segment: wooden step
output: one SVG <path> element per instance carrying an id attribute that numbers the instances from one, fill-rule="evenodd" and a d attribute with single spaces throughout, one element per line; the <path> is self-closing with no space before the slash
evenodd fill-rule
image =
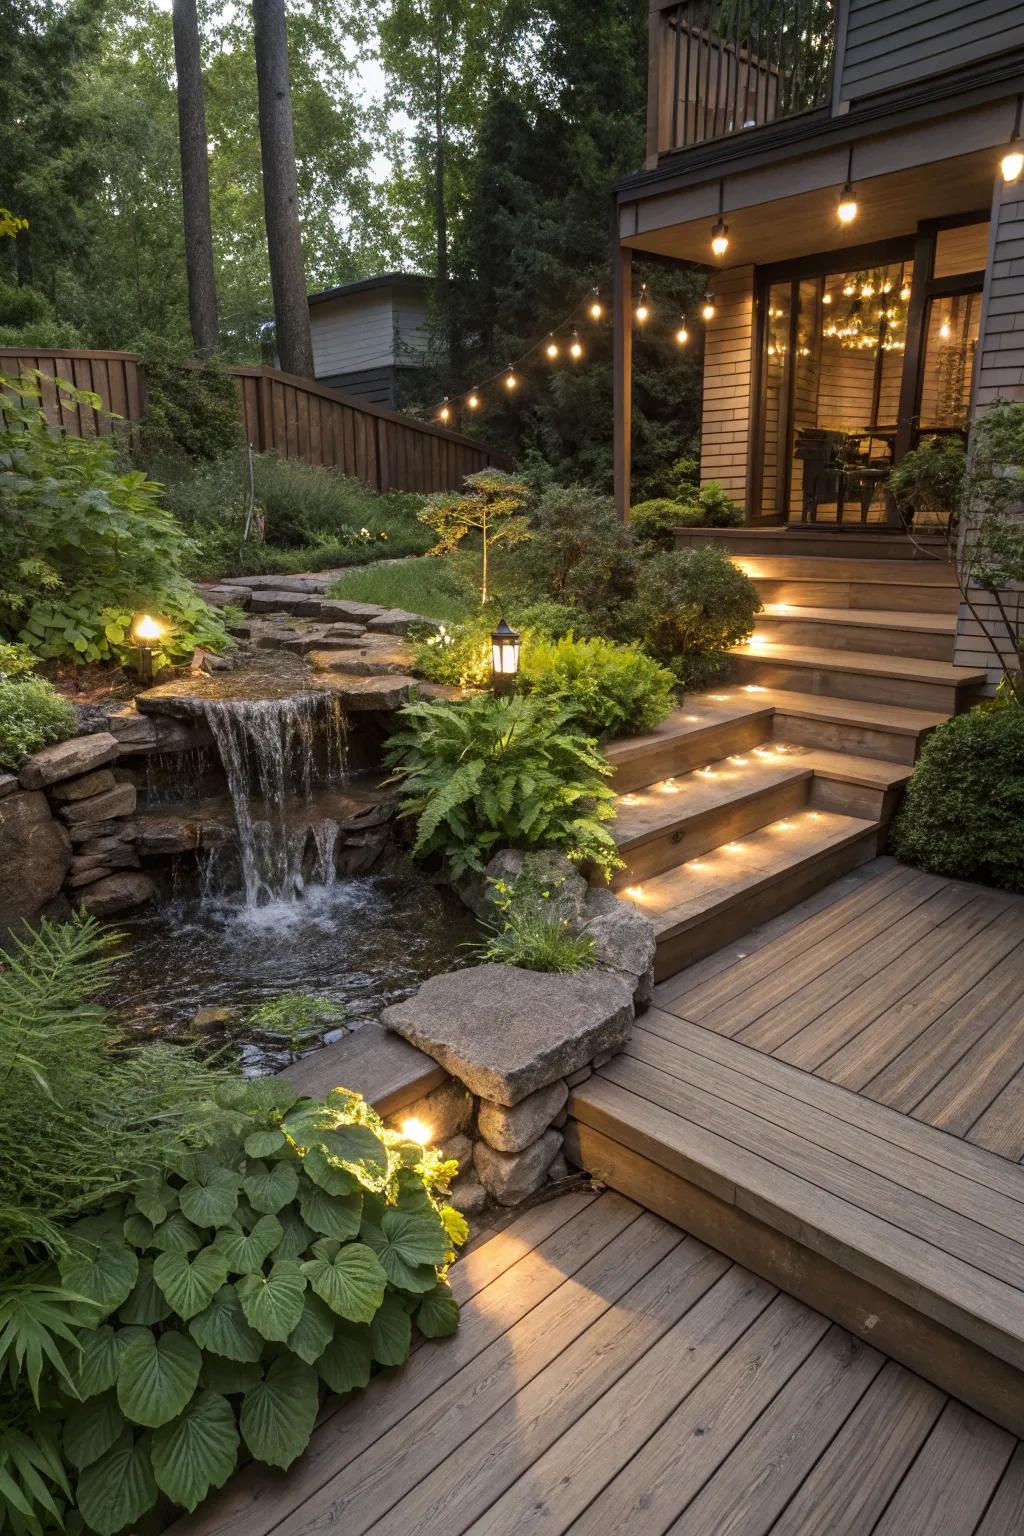
<path id="1" fill-rule="evenodd" d="M 816 809 L 802 809 L 653 877 L 624 887 L 622 894 L 654 922 L 657 938 L 656 977 L 661 980 L 790 906 L 876 854 L 879 828 L 877 821 Z"/>
<path id="2" fill-rule="evenodd" d="M 782 578 L 751 575 L 762 604 L 782 603 L 821 608 L 957 614 L 960 601 L 959 589 L 954 585 L 917 584 L 909 577 L 902 581 L 866 581 L 854 578 L 802 577 Z"/>
<path id="3" fill-rule="evenodd" d="M 873 559 L 912 565 L 944 561 L 947 554 L 947 543 L 944 535 L 920 534 L 912 541 L 901 532 L 858 529 L 843 527 L 792 526 L 771 528 L 680 528 L 675 531 L 676 548 L 726 545 L 732 554 L 857 559 Z"/>
<path id="4" fill-rule="evenodd" d="M 773 706 L 772 732 L 775 740 L 801 744 L 899 764 L 912 764 L 926 735 L 949 717 L 943 713 L 789 690 L 768 688 L 757 684 L 748 684 L 742 690 L 762 704 Z"/>
<path id="5" fill-rule="evenodd" d="M 655 1008 L 639 1019 L 630 1044 L 571 1095 L 567 1150 L 581 1167 L 773 1281 L 1019 1435 L 1024 1429 L 1024 1180 L 1019 1169 L 979 1149 L 727 1038 Z"/>
<path id="6" fill-rule="evenodd" d="M 764 579 L 850 581 L 861 583 L 925 586 L 947 589 L 956 587 L 955 569 L 950 565 L 936 560 L 920 559 L 912 562 L 886 559 L 860 559 L 839 555 L 795 555 L 787 553 L 748 555 L 738 546 L 727 551 L 744 572 L 755 579 Z"/>
<path id="7" fill-rule="evenodd" d="M 765 741 L 771 733 L 773 707 L 760 702 L 758 696 L 735 688 L 720 692 L 695 695 L 676 710 L 654 731 L 607 744 L 603 751 L 615 770 L 611 786 L 620 794 L 669 778 L 687 773 L 734 753 L 742 753 Z"/>
<path id="8" fill-rule="evenodd" d="M 780 602 L 767 604 L 757 621 L 757 632 L 773 642 L 829 649 L 846 650 L 953 662 L 957 617 L 952 614 L 892 610 L 850 609 L 809 606 Z"/>
<path id="9" fill-rule="evenodd" d="M 957 667 L 948 662 L 877 655 L 869 652 L 835 651 L 811 646 L 791 645 L 762 641 L 756 632 L 749 643 L 735 648 L 731 653 L 740 682 L 760 684 L 766 687 L 889 704 L 953 715 L 964 705 L 966 691 L 983 687 L 987 676 L 983 670 Z"/>
<path id="10" fill-rule="evenodd" d="M 627 866 L 613 877 L 612 886 L 618 890 L 666 870 L 804 808 L 808 799 L 813 771 L 806 751 L 789 754 L 781 748 L 760 747 L 713 763 L 684 776 L 674 776 L 618 797 L 616 821 L 611 829 Z"/>

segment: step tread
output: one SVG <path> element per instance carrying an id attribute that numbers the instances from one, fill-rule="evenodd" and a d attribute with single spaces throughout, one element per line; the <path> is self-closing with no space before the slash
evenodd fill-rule
<path id="1" fill-rule="evenodd" d="M 946 713 L 901 706 L 786 690 L 747 685 L 745 691 L 752 688 L 762 704 L 771 704 L 777 714 L 818 719 L 917 736 L 946 722 L 950 716 Z"/>
<path id="2" fill-rule="evenodd" d="M 815 857 L 877 830 L 878 822 L 827 811 L 804 810 L 771 823 L 743 837 L 632 886 L 622 893 L 653 921 L 659 939 L 704 920 L 718 908 L 779 879 Z"/>
<path id="3" fill-rule="evenodd" d="M 748 643 L 733 648 L 730 654 L 750 660 L 780 662 L 790 666 L 846 672 L 917 682 L 958 685 L 983 684 L 986 678 L 985 670 L 958 666 L 948 662 L 921 658 L 890 656 L 875 653 L 850 651 L 766 641 L 761 644 Z"/>
<path id="4" fill-rule="evenodd" d="M 770 720 L 772 708 L 760 702 L 755 695 L 749 695 L 742 690 L 732 688 L 726 692 L 691 696 L 680 708 L 673 710 L 657 728 L 647 733 L 621 738 L 605 744 L 603 753 L 613 765 L 629 762 L 654 748 L 695 735 L 709 728 L 758 716 Z"/>
<path id="5" fill-rule="evenodd" d="M 619 796 L 616 805 L 616 818 L 611 830 L 620 848 L 624 850 L 661 833 L 726 806 L 755 798 L 773 788 L 811 775 L 813 768 L 803 753 L 766 746 L 709 763 L 704 768 L 659 781 Z"/>
<path id="6" fill-rule="evenodd" d="M 811 1079 L 808 1089 L 783 1083 L 757 1051 L 656 1011 L 648 1024 L 642 1021 L 626 1051 L 574 1091 L 569 1110 L 576 1118 L 736 1206 L 1022 1370 L 1024 1360 L 1024 1204 L 979 1185 L 968 1156 L 961 1172 L 949 1165 L 956 1146 L 937 1129 L 907 1150 L 895 1110 L 852 1125 L 840 1097 L 846 1091 Z"/>
<path id="7" fill-rule="evenodd" d="M 787 760 L 805 764 L 819 777 L 838 780 L 884 791 L 905 785 L 913 773 L 913 766 L 826 749 L 781 742 Z"/>
<path id="8" fill-rule="evenodd" d="M 895 628 L 932 634 L 955 635 L 958 616 L 954 613 L 937 613 L 895 610 L 806 607 L 785 603 L 766 603 L 762 611 L 763 618 L 870 628 Z"/>
<path id="9" fill-rule="evenodd" d="M 862 583 L 951 587 L 956 585 L 956 574 L 953 566 L 927 559 L 917 561 L 792 553 L 748 554 L 739 549 L 727 551 L 732 559 L 753 579 L 853 580 Z"/>

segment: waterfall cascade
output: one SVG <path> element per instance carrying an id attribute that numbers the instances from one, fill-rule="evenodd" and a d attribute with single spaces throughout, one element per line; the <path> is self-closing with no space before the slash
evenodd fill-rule
<path id="1" fill-rule="evenodd" d="M 205 700 L 204 712 L 225 772 L 234 810 L 246 907 L 300 900 L 306 875 L 320 885 L 334 884 L 338 823 L 329 816 L 316 814 L 316 790 L 342 781 L 346 766 L 346 736 L 344 714 L 337 700 L 320 694 L 299 694 L 288 698 Z"/>

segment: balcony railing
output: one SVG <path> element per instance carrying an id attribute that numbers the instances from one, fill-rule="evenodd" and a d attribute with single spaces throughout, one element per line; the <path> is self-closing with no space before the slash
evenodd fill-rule
<path id="1" fill-rule="evenodd" d="M 826 104 L 831 92 L 835 11 L 831 0 L 671 0 L 651 0 L 651 96 L 648 120 L 648 164 L 654 164 L 659 156 L 783 119 Z"/>

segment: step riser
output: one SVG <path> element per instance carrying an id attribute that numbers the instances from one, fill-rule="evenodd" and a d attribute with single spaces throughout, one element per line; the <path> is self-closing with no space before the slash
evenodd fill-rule
<path id="1" fill-rule="evenodd" d="M 837 653 L 838 666 L 826 668 L 793 666 L 781 661 L 741 656 L 734 657 L 737 677 L 741 684 L 753 683 L 776 689 L 809 693 L 820 696 L 886 704 L 953 715 L 958 709 L 958 685 L 864 674 L 845 670 L 841 666 L 841 653 Z"/>
<path id="2" fill-rule="evenodd" d="M 899 764 L 915 763 L 920 741 L 924 738 L 836 721 L 827 721 L 779 712 L 772 723 L 775 740 L 842 752 Z"/>
<path id="3" fill-rule="evenodd" d="M 959 606 L 959 593 L 955 587 L 821 580 L 752 578 L 762 603 L 787 602 L 794 606 L 887 610 L 926 613 L 956 613 Z"/>
<path id="4" fill-rule="evenodd" d="M 697 922 L 675 934 L 668 933 L 658 938 L 655 964 L 655 979 L 660 982 L 740 937 L 754 927 L 780 914 L 844 874 L 877 855 L 877 832 L 872 830 L 840 847 L 832 847 L 812 856 L 771 883 L 729 898 L 702 914 Z"/>
<path id="5" fill-rule="evenodd" d="M 607 754 L 615 770 L 610 782 L 616 794 L 626 793 L 670 777 L 677 777 L 731 755 L 742 754 L 768 739 L 771 729 L 770 713 L 759 716 L 752 716 L 712 726 L 666 743 L 655 743 L 620 762 L 616 762 L 616 749 L 612 745 Z"/>
<path id="6" fill-rule="evenodd" d="M 815 773 L 810 789 L 809 804 L 812 808 L 879 822 L 884 829 L 888 827 L 902 794 L 902 790 L 887 790 L 836 779 L 829 779 Z"/>
<path id="7" fill-rule="evenodd" d="M 812 580 L 878 584 L 894 584 L 943 589 L 955 589 L 955 577 L 951 566 L 924 558 L 914 562 L 873 559 L 858 560 L 854 558 L 749 554 L 743 547 L 730 548 L 729 553 L 752 578 L 766 578 L 808 581 Z"/>
<path id="8" fill-rule="evenodd" d="M 632 847 L 620 850 L 627 866 L 612 878 L 613 889 L 618 890 L 666 871 L 802 809 L 806 805 L 811 783 L 810 778 L 802 778 L 767 789 L 744 800 L 734 800 L 702 815 L 695 816 Z"/>
<path id="9" fill-rule="evenodd" d="M 918 1310 L 801 1242 L 792 1232 L 786 1232 L 773 1208 L 739 1188 L 727 1202 L 707 1187 L 703 1167 L 687 1162 L 669 1149 L 606 1117 L 600 1129 L 576 1118 L 571 1097 L 564 1149 L 570 1163 L 754 1272 L 896 1360 L 1015 1435 L 1024 1435 L 1024 1373 Z M 593 1113 L 580 1104 L 580 1116 Z"/>
<path id="10" fill-rule="evenodd" d="M 933 633 L 875 625 L 806 620 L 765 614 L 757 620 L 757 632 L 773 642 L 919 659 L 953 662 L 955 638 L 954 633 Z"/>
<path id="11" fill-rule="evenodd" d="M 780 535 L 779 531 L 738 529 L 716 530 L 683 528 L 675 531 L 676 547 L 685 548 L 727 545 L 734 554 L 778 558 L 814 558 L 841 559 L 845 561 L 866 559 L 918 564 L 924 561 L 912 542 L 900 534 L 877 534 L 854 532 L 788 530 Z M 945 551 L 945 540 L 925 540 L 927 548 L 939 555 Z"/>

